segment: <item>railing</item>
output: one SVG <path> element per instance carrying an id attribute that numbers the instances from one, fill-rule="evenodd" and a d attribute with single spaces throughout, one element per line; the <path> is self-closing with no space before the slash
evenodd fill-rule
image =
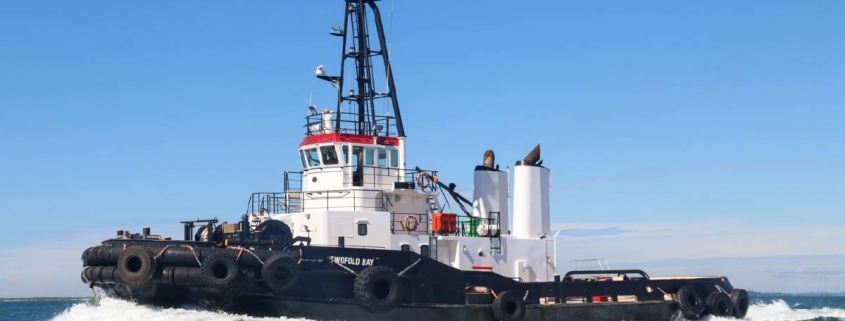
<path id="1" fill-rule="evenodd" d="M 431 225 L 429 219 L 429 215 L 426 213 L 391 213 L 391 230 L 392 234 L 405 234 L 412 235 L 429 234 Z"/>
<path id="2" fill-rule="evenodd" d="M 264 215 L 272 213 L 286 213 L 291 211 L 289 206 L 290 202 L 287 193 L 281 192 L 257 192 L 251 194 L 245 214 L 249 215 L 253 214 L 260 215 Z"/>
<path id="3" fill-rule="evenodd" d="M 387 204 L 382 190 L 368 189 L 351 189 L 347 190 L 331 190 L 307 192 L 267 192 L 251 193 L 246 214 L 255 217 L 270 214 L 276 214 L 298 212 L 309 210 L 332 210 L 355 211 L 387 211 Z"/>
<path id="4" fill-rule="evenodd" d="M 610 270 L 609 265 L 606 259 L 594 258 L 596 259 L 586 259 L 572 260 L 569 262 L 569 266 L 570 270 L 577 270 L 582 271 L 586 270 L 593 271 L 601 271 Z"/>
<path id="5" fill-rule="evenodd" d="M 458 221 L 457 231 L 456 235 L 460 236 L 479 237 L 495 237 L 499 236 L 501 232 L 499 223 L 500 215 L 498 212 L 490 212 L 491 217 L 486 218 L 474 217 Z M 488 232 L 484 235 L 478 235 L 478 227 L 482 225 L 488 226 Z M 495 217 L 491 216 L 495 215 Z"/>
<path id="6" fill-rule="evenodd" d="M 302 210 L 332 210 L 355 211 L 363 210 L 376 211 L 386 211 L 387 209 L 382 190 L 374 189 L 344 189 L 340 190 L 333 190 L 317 191 L 301 192 L 303 204 Z"/>
<path id="7" fill-rule="evenodd" d="M 345 165 L 340 167 L 344 175 L 344 187 L 365 187 L 378 188 L 393 187 L 394 182 L 399 182 L 403 171 L 396 167 L 376 166 L 359 166 Z M 351 176 L 349 180 L 345 176 Z"/>
<path id="8" fill-rule="evenodd" d="M 435 181 L 437 177 L 438 172 L 433 170 L 427 171 L 425 170 L 416 169 L 412 170 L 406 170 L 405 177 L 405 182 L 413 182 L 416 188 L 420 188 L 422 190 L 428 189 L 432 191 L 436 191 L 438 187 Z"/>
<path id="9" fill-rule="evenodd" d="M 316 135 L 328 133 L 360 134 L 358 112 L 342 112 L 338 114 L 332 111 L 331 116 L 331 123 L 328 127 L 323 123 L 324 119 L 324 114 L 320 113 L 316 113 L 306 116 L 306 135 Z M 365 119 L 363 134 L 375 136 L 392 137 L 396 137 L 396 124 L 394 116 L 372 116 L 368 115 Z M 340 128 L 336 128 L 337 122 L 337 117 L 340 117 Z"/>

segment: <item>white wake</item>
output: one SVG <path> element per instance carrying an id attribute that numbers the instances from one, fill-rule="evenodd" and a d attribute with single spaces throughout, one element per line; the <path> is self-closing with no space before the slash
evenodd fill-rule
<path id="1" fill-rule="evenodd" d="M 270 321 L 281 321 L 306 320 L 308 319 L 274 318 L 260 318 L 187 308 L 160 308 L 144 306 L 121 300 L 106 298 L 102 298 L 99 304 L 93 303 L 83 303 L 77 304 L 55 317 L 50 321 Z"/>
<path id="2" fill-rule="evenodd" d="M 758 302 L 750 306 L 745 320 L 756 321 L 798 321 L 809 320 L 817 318 L 837 318 L 841 320 L 845 320 L 845 309 L 824 308 L 808 309 L 794 309 L 787 303 L 783 300 L 778 299 L 768 303 L 762 302 Z M 703 319 L 702 321 L 727 321 L 731 320 L 736 321 L 736 319 L 714 317 L 710 316 Z"/>
<path id="3" fill-rule="evenodd" d="M 174 308 L 168 309 L 144 306 L 121 300 L 106 298 L 102 298 L 99 304 L 93 303 L 80 303 L 73 306 L 50 321 L 288 321 L 299 320 L 304 321 L 308 319 L 275 318 L 260 318 L 187 308 Z M 782 300 L 775 300 L 769 303 L 758 302 L 750 306 L 746 319 L 750 321 L 800 321 L 818 318 L 836 318 L 845 321 L 845 309 L 824 308 L 808 309 L 795 309 Z M 736 319 L 707 316 L 700 321 L 736 321 Z"/>

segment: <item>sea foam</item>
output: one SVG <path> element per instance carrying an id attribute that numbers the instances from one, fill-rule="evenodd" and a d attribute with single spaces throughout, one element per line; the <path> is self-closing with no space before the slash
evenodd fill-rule
<path id="1" fill-rule="evenodd" d="M 816 320 L 822 319 L 827 320 L 836 319 L 845 320 L 845 309 L 837 309 L 824 307 L 820 308 L 806 309 L 796 309 L 783 300 L 777 299 L 770 302 L 757 302 L 750 306 L 745 320 L 756 321 L 793 321 Z M 716 317 L 708 316 L 701 321 L 727 321 L 731 320 L 735 321 L 737 319 Z"/>
<path id="2" fill-rule="evenodd" d="M 308 319 L 275 318 L 260 318 L 188 308 L 162 308 L 145 306 L 122 300 L 107 298 L 102 298 L 99 303 L 83 303 L 77 304 L 53 318 L 51 321 L 260 321 L 283 321 L 306 320 Z"/>
<path id="3" fill-rule="evenodd" d="M 296 320 L 305 321 L 308 319 L 274 318 L 260 318 L 189 308 L 161 308 L 145 306 L 121 300 L 106 298 L 102 298 L 99 303 L 78 303 L 51 320 L 54 321 L 271 321 L 292 321 Z M 750 307 L 745 320 L 754 321 L 793 321 L 816 320 L 845 320 L 845 309 L 837 309 L 824 307 L 811 309 L 795 309 L 783 300 L 777 299 L 770 302 L 757 302 Z M 700 321 L 736 321 L 736 319 L 707 316 Z"/>

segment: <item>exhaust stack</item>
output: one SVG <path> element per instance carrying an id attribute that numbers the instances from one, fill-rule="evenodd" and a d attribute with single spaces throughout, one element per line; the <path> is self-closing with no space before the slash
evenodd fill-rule
<path id="1" fill-rule="evenodd" d="M 542 166 L 542 161 L 540 157 L 540 146 L 539 144 L 521 161 L 517 161 L 514 168 L 514 183 L 513 206 L 514 217 L 513 226 L 513 235 L 518 238 L 537 239 L 548 234 L 550 230 L 550 207 L 549 202 L 550 170 Z"/>
<path id="2" fill-rule="evenodd" d="M 474 173 L 473 204 L 473 209 L 472 216 L 480 219 L 480 224 L 476 231 L 479 236 L 494 236 L 498 233 L 508 234 L 509 228 L 508 188 L 509 184 L 507 172 L 499 171 L 495 163 L 495 153 L 491 150 L 487 150 L 484 154 L 482 165 L 476 167 Z"/>

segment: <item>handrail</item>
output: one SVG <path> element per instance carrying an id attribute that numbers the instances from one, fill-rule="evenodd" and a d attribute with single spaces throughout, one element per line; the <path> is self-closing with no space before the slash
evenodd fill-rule
<path id="1" fill-rule="evenodd" d="M 647 280 L 651 279 L 648 274 L 642 270 L 636 269 L 620 269 L 618 270 L 576 270 L 567 272 L 564 276 L 564 279 L 568 278 L 574 275 L 584 275 L 607 274 L 614 274 L 614 273 L 618 275 L 631 273 L 634 274 L 639 274 L 643 276 Z"/>

